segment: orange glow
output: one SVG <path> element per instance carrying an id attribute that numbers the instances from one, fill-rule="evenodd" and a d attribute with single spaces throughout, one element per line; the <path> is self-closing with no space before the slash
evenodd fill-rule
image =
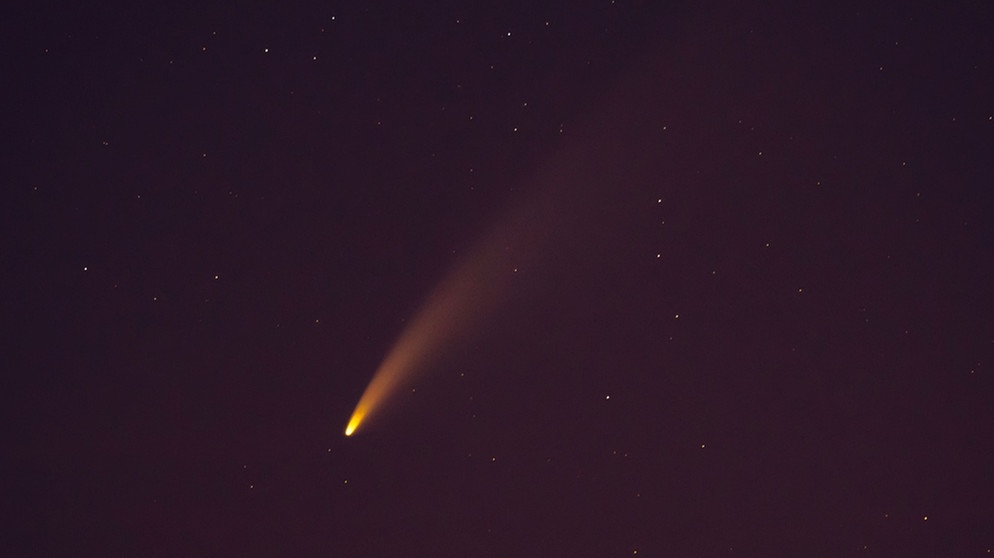
<path id="1" fill-rule="evenodd" d="M 346 436 L 351 436 L 356 429 L 360 423 L 362 419 L 365 414 L 364 410 L 357 408 L 353 414 L 346 428 L 345 433 Z"/>

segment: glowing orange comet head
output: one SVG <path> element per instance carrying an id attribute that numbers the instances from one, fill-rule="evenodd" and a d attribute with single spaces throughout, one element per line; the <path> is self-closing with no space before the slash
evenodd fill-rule
<path id="1" fill-rule="evenodd" d="M 357 408 L 353 414 L 346 428 L 345 433 L 346 436 L 351 436 L 356 429 L 360 423 L 365 414 L 364 410 Z"/>

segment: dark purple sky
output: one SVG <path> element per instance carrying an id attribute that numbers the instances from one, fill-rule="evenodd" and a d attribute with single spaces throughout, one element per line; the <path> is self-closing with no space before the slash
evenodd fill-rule
<path id="1" fill-rule="evenodd" d="M 984 1 L 867 7 L 865 2 L 736 5 L 609 0 L 583 3 L 515 2 L 470 7 L 441 3 L 366 2 L 139 8 L 130 4 L 38 5 L 3 10 L 4 140 L 0 251 L 3 264 L 4 526 L 0 554 L 12 556 L 597 556 L 989 556 L 994 544 L 994 6 Z M 490 237 L 500 256 L 478 288 L 501 286 L 496 300 L 351 438 L 342 436 L 349 415 L 377 367 L 432 290 Z"/>

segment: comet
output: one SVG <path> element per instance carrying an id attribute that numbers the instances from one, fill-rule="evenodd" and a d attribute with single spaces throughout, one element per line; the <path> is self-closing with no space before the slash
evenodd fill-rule
<path id="1" fill-rule="evenodd" d="M 369 384 L 360 398 L 345 429 L 345 436 L 351 436 L 393 395 L 422 371 L 451 344 L 471 329 L 474 322 L 481 317 L 496 299 L 515 272 L 506 250 L 500 249 L 499 235 L 495 235 L 477 249 L 474 256 L 462 262 L 449 275 L 432 293 L 397 340 L 375 372 Z"/>
<path id="2" fill-rule="evenodd" d="M 459 262 L 427 298 L 390 349 L 361 396 L 345 428 L 345 436 L 352 436 L 395 394 L 463 336 L 471 334 L 474 326 L 503 300 L 512 283 L 531 283 L 539 273 L 530 273 L 543 266 L 541 259 L 553 247 L 569 246 L 566 235 L 578 230 L 589 230 L 593 234 L 602 234 L 598 219 L 590 219 L 591 209 L 598 211 L 606 206 L 592 196 L 596 182 L 588 177 L 592 169 L 576 164 L 569 158 L 552 166 L 553 172 L 536 178 L 545 187 L 535 187 L 524 202 L 495 224 L 463 261 Z M 584 161 L 595 160 L 593 154 L 581 150 L 568 153 Z M 529 270 L 527 282 L 518 272 L 523 269 Z M 569 168 L 568 174 L 556 169 Z"/>
<path id="3" fill-rule="evenodd" d="M 526 197 L 514 210 L 504 213 L 465 260 L 458 263 L 425 300 L 382 361 L 359 400 L 345 428 L 345 436 L 353 436 L 397 393 L 458 339 L 471 333 L 474 325 L 504 299 L 510 285 L 532 288 L 541 267 L 586 269 L 577 263 L 609 255 L 633 234 L 628 228 L 642 222 L 647 209 L 642 192 L 656 185 L 646 183 L 663 164 L 660 154 L 668 148 L 655 130 L 638 124 L 658 105 L 661 85 L 665 83 L 656 72 L 660 67 L 652 66 L 649 73 L 635 75 L 623 84 L 588 125 L 578 126 L 568 141 L 525 182 Z M 517 273 L 519 269 L 527 270 L 527 280 Z"/>

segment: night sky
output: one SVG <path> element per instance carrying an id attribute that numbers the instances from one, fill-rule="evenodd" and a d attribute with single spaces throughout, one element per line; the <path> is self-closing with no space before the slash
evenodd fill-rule
<path id="1" fill-rule="evenodd" d="M 379 2 L 234 4 L 36 3 L 2 9 L 4 119 L 0 240 L 2 323 L 3 524 L 0 551 L 4 556 L 680 557 L 701 556 L 989 556 L 994 548 L 994 5 L 990 1 L 766 3 L 607 1 L 592 2 Z M 343 430 L 372 375 L 439 286 L 454 277 L 463 287 L 459 322 L 351 438 Z"/>

